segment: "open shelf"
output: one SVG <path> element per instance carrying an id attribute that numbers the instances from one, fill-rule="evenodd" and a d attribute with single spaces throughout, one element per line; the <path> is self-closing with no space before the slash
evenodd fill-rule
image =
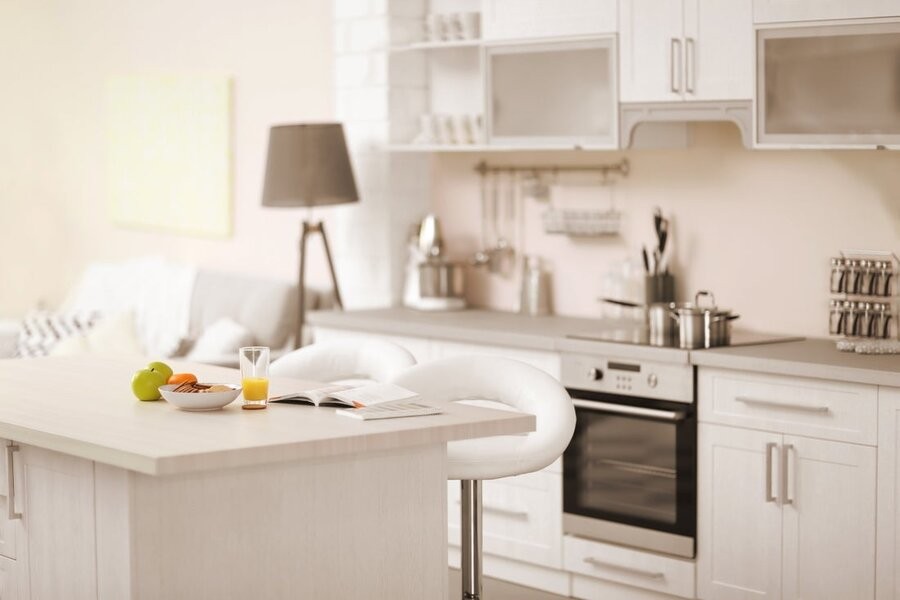
<path id="1" fill-rule="evenodd" d="M 422 153 L 429 152 L 435 153 L 490 152 L 519 152 L 555 150 L 586 151 L 614 151 L 620 148 L 614 147 L 595 145 L 549 144 L 517 145 L 456 144 L 393 144 L 386 147 L 389 152 L 418 152 Z"/>
<path id="2" fill-rule="evenodd" d="M 484 42 L 480 39 L 464 39 L 462 40 L 438 41 L 415 42 L 408 45 L 391 47 L 390 51 L 395 53 L 413 51 L 439 50 L 446 49 L 473 48 L 480 48 Z"/>

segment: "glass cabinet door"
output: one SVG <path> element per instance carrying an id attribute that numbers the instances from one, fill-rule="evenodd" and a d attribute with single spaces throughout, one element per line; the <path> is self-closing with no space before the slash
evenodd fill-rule
<path id="1" fill-rule="evenodd" d="M 498 145 L 577 146 L 612 148 L 617 144 L 617 100 L 614 42 L 609 38 L 587 42 L 494 46 L 488 48 L 486 57 L 489 92 L 487 112 L 490 143 Z"/>
<path id="2" fill-rule="evenodd" d="M 758 142 L 765 144 L 842 146 L 895 146 L 900 144 L 900 23 L 848 25 L 760 30 L 758 36 L 757 112 Z"/>

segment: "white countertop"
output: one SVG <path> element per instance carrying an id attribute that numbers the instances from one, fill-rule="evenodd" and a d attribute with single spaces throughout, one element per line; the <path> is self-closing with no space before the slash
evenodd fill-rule
<path id="1" fill-rule="evenodd" d="M 335 415 L 334 408 L 291 405 L 271 405 L 266 410 L 242 411 L 240 398 L 219 412 L 184 412 L 164 401 L 142 402 L 135 399 L 129 386 L 134 372 L 149 362 L 143 359 L 94 356 L 0 360 L 0 437 L 152 475 L 157 475 L 394 449 L 471 438 L 528 432 L 534 429 L 534 416 L 494 410 L 450 403 L 440 415 L 364 422 Z M 166 361 L 178 372 L 192 372 L 203 382 L 240 383 L 238 370 L 174 361 Z M 273 377 L 269 393 L 275 395 L 316 387 L 321 384 Z"/>

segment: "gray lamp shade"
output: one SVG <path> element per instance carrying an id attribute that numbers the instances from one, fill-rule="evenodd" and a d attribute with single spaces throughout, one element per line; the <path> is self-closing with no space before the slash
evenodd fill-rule
<path id="1" fill-rule="evenodd" d="M 358 194 L 341 123 L 318 123 L 271 126 L 270 132 L 262 204 L 266 206 L 283 207 L 316 206 L 358 202 Z"/>

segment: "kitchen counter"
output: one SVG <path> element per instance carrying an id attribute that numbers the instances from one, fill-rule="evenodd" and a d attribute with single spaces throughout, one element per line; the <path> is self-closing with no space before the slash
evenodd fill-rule
<path id="1" fill-rule="evenodd" d="M 691 352 L 691 361 L 694 365 L 826 379 L 894 387 L 900 388 L 900 355 L 865 355 L 837 351 L 834 339 L 805 339 L 804 340 L 767 345 L 711 349 Z"/>
<path id="2" fill-rule="evenodd" d="M 834 340 L 794 338 L 788 341 L 689 351 L 675 348 L 660 348 L 626 343 L 604 342 L 585 339 L 598 334 L 613 334 L 627 343 L 633 331 L 633 322 L 558 316 L 530 317 L 513 313 L 475 309 L 451 312 L 424 312 L 402 308 L 389 308 L 346 312 L 322 311 L 311 313 L 308 321 L 316 326 L 403 336 L 409 336 L 557 352 L 578 352 L 609 355 L 619 357 L 716 367 L 900 387 L 900 356 L 871 356 L 837 351 Z M 751 335 L 736 329 L 733 338 L 737 339 Z"/>
<path id="3" fill-rule="evenodd" d="M 335 415 L 335 408 L 275 404 L 263 411 L 242 411 L 239 400 L 217 412 L 184 412 L 164 401 L 140 402 L 129 391 L 132 372 L 147 362 L 141 358 L 87 357 L 0 360 L 0 437 L 8 438 L 5 463 L 0 462 L 0 494 L 5 496 L 2 516 L 4 575 L 16 562 L 20 589 L 29 590 L 26 597 L 81 599 L 198 598 L 387 598 L 406 600 L 447 599 L 447 441 L 533 431 L 534 416 L 450 403 L 440 415 L 364 422 Z M 175 371 L 195 373 L 201 381 L 237 382 L 240 374 L 233 369 L 171 361 Z M 318 384 L 288 379 L 271 379 L 270 394 L 301 390 Z M 16 561 L 7 559 L 14 543 Z"/>
<path id="4" fill-rule="evenodd" d="M 150 475 L 171 474 L 197 470 L 254 465 L 262 463 L 396 449 L 461 439 L 529 431 L 534 417 L 510 419 L 510 412 L 475 410 L 463 404 L 451 404 L 442 415 L 410 419 L 393 419 L 365 422 L 334 415 L 334 409 L 272 404 L 264 411 L 242 411 L 240 397 L 221 411 L 203 413 L 182 411 L 164 401 L 140 403 L 131 394 L 130 383 L 133 372 L 147 363 L 139 359 L 80 357 L 0 360 L 0 437 L 10 439 Z M 176 372 L 195 372 L 201 381 L 240 382 L 239 372 L 234 369 L 169 360 Z M 274 377 L 269 384 L 272 396 L 317 387 L 316 383 Z"/>

